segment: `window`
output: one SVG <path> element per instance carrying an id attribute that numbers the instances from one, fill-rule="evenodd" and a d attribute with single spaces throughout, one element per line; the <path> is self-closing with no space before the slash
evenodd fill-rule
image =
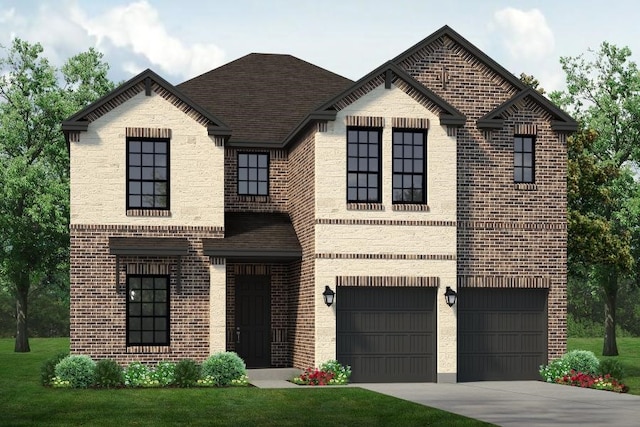
<path id="1" fill-rule="evenodd" d="M 152 140 L 128 139 L 127 144 L 127 209 L 169 209 L 169 143 L 168 139 Z"/>
<path id="2" fill-rule="evenodd" d="M 393 203 L 409 203 L 426 204 L 426 132 L 422 131 L 408 130 L 393 130 Z"/>
<path id="3" fill-rule="evenodd" d="M 535 183 L 535 175 L 534 142 L 534 136 L 516 136 L 514 139 L 514 183 Z"/>
<path id="4" fill-rule="evenodd" d="M 347 202 L 352 202 L 377 203 L 381 202 L 381 129 L 377 128 L 347 128 Z"/>
<path id="5" fill-rule="evenodd" d="M 127 280 L 127 316 L 126 320 L 127 334 L 127 345 L 169 345 L 169 276 L 128 275 Z"/>
<path id="6" fill-rule="evenodd" d="M 266 153 L 238 153 L 238 195 L 268 195 L 269 189 L 269 155 Z"/>

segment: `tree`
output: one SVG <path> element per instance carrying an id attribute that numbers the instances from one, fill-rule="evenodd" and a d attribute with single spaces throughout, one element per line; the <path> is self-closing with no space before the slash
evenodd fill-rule
<path id="1" fill-rule="evenodd" d="M 15 352 L 30 352 L 27 330 L 29 294 L 35 289 L 59 283 L 62 277 L 68 277 L 69 226 L 69 166 L 66 145 L 60 126 L 64 119 L 113 87 L 107 76 L 108 66 L 102 62 L 102 55 L 93 49 L 70 58 L 59 73 L 42 55 L 43 50 L 40 44 L 14 39 L 6 57 L 0 59 L 0 166 L 0 270 L 16 303 L 16 331 Z"/>
<path id="2" fill-rule="evenodd" d="M 615 332 L 617 295 L 621 287 L 640 278 L 637 271 L 640 242 L 638 223 L 640 216 L 640 188 L 636 175 L 640 159 L 640 75 L 635 63 L 629 61 L 632 52 L 627 48 L 620 48 L 605 42 L 589 61 L 583 56 L 561 58 L 561 64 L 566 74 L 567 92 L 551 94 L 554 100 L 572 111 L 581 124 L 582 130 L 568 140 L 568 220 L 569 224 L 568 261 L 570 274 L 581 276 L 597 284 L 604 297 L 605 328 L 603 355 L 618 355 Z"/>
<path id="3" fill-rule="evenodd" d="M 546 92 L 544 88 L 540 87 L 540 83 L 533 75 L 529 75 L 523 72 L 524 73 L 521 73 L 519 78 L 522 82 L 536 90 L 541 94 L 544 95 Z"/>

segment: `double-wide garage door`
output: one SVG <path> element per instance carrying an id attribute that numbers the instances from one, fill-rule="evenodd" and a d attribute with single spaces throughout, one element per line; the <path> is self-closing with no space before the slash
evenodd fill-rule
<path id="1" fill-rule="evenodd" d="M 458 381 L 509 380 L 539 379 L 538 367 L 547 362 L 547 289 L 507 289 L 461 288 L 458 293 Z"/>
<path id="2" fill-rule="evenodd" d="M 436 378 L 436 339 L 435 288 L 399 287 L 340 287 L 338 292 L 337 313 L 337 358 L 340 362 L 352 366 L 352 382 L 434 382 Z"/>
<path id="3" fill-rule="evenodd" d="M 393 287 L 340 287 L 337 302 L 337 357 L 340 362 L 352 366 L 352 382 L 435 382 L 437 377 L 436 354 L 437 342 L 435 304 L 437 296 L 435 288 Z M 537 379 L 539 366 L 547 362 L 547 291 L 543 289 L 514 289 L 460 288 L 458 292 L 457 310 L 458 324 L 458 381 L 507 380 Z"/>

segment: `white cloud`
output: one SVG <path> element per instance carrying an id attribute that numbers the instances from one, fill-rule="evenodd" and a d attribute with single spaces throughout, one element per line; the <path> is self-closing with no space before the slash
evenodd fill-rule
<path id="1" fill-rule="evenodd" d="M 503 33 L 502 40 L 512 57 L 516 59 L 525 59 L 530 60 L 543 58 L 552 53 L 555 47 L 555 41 L 553 33 L 546 21 L 545 17 L 540 10 L 536 9 L 525 11 L 509 7 L 504 9 L 499 10 L 494 13 L 494 20 L 495 24 L 491 27 L 496 27 Z"/>
<path id="2" fill-rule="evenodd" d="M 88 34 L 96 39 L 98 47 L 107 51 L 110 45 L 119 49 L 125 49 L 143 57 L 152 64 L 159 67 L 163 72 L 188 78 L 200 74 L 218 66 L 223 62 L 224 52 L 214 44 L 195 44 L 188 47 L 180 40 L 169 33 L 161 20 L 157 10 L 150 5 L 146 0 L 142 0 L 123 6 L 118 6 L 99 16 L 89 17 L 78 7 L 71 7 L 71 19 L 85 30 Z M 124 66 L 130 71 L 139 67 L 130 62 Z"/>

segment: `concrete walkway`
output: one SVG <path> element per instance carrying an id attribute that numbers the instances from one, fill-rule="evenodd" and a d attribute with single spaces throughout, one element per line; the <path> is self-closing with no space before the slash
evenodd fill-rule
<path id="1" fill-rule="evenodd" d="M 635 427 L 640 426 L 640 396 L 551 384 L 538 381 L 506 381 L 504 382 L 478 382 L 451 384 L 422 383 L 358 384 L 362 388 L 503 426 L 596 426 Z"/>

